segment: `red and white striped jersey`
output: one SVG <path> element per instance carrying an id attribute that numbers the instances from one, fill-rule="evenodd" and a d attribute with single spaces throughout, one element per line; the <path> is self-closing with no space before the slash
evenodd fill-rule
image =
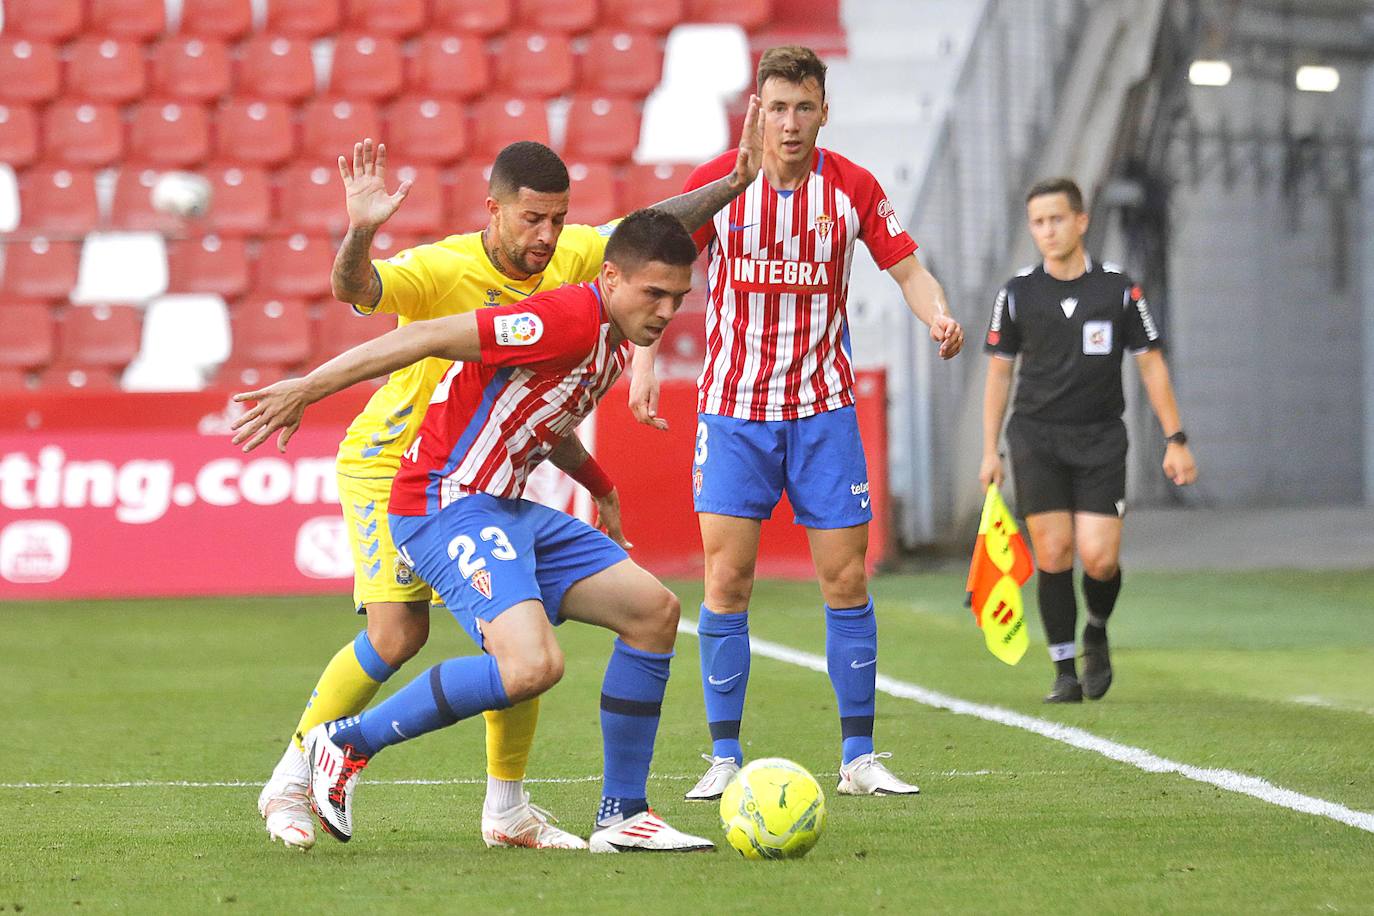
<path id="1" fill-rule="evenodd" d="M 806 182 L 792 193 L 773 190 L 762 171 L 749 188 L 694 235 L 700 250 L 709 247 L 706 356 L 699 380 L 698 411 L 753 420 L 794 419 L 854 404 L 852 364 L 849 357 L 846 303 L 855 242 L 862 238 L 880 269 L 885 270 L 918 248 L 901 226 L 880 185 L 870 172 L 834 153 L 817 148 L 814 168 Z M 685 189 L 695 189 L 731 173 L 737 154 L 732 150 L 694 170 Z"/>
<path id="2" fill-rule="evenodd" d="M 437 386 L 415 440 L 402 456 L 393 484 L 389 512 L 402 515 L 432 515 L 462 496 L 481 492 L 504 498 L 519 498 L 531 471 L 582 421 L 621 374 L 632 345 L 627 341 L 611 343 L 612 328 L 596 284 L 580 284 L 538 294 L 520 302 L 476 311 L 482 359 L 474 363 L 455 362 Z"/>

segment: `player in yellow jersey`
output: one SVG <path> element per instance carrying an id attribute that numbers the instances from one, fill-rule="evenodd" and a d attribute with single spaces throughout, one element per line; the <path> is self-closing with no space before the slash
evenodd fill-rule
<path id="1" fill-rule="evenodd" d="M 333 293 L 361 314 L 394 313 L 401 324 L 520 300 L 539 291 L 596 277 L 612 227 L 565 226 L 570 187 L 566 167 L 553 151 L 538 143 L 518 142 L 501 151 L 492 167 L 487 204 L 491 220 L 484 231 L 452 236 L 375 262 L 369 258 L 373 236 L 409 194 L 409 181 L 388 195 L 385 184 L 385 146 L 368 140 L 355 145 L 352 163 L 340 156 L 350 227 L 337 254 L 332 277 Z M 339 492 L 355 560 L 355 605 L 367 615 L 367 628 L 335 655 L 321 676 L 282 758 L 259 796 L 259 808 L 271 837 L 303 850 L 313 846 L 314 830 L 305 790 L 307 769 L 300 738 L 318 723 L 353 715 L 365 708 L 385 680 L 420 650 L 428 636 L 431 591 L 398 557 L 387 527 L 387 500 L 400 456 L 410 444 L 449 362 L 429 358 L 392 375 L 350 427 L 337 455 Z M 488 790 L 481 820 L 486 845 L 585 849 L 585 841 L 554 826 L 545 812 L 531 804 L 522 784 L 538 715 L 537 699 L 487 715 Z M 694 191 L 656 204 L 695 231 L 753 180 L 762 153 L 756 101 L 750 103 L 736 172 Z M 623 546 L 618 497 L 609 479 L 572 435 L 551 454 L 552 462 L 590 490 L 607 533 Z"/>

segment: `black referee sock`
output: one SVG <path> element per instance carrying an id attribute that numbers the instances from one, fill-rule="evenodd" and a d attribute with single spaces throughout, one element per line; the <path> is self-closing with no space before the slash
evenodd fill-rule
<path id="1" fill-rule="evenodd" d="M 1093 578 L 1085 572 L 1082 577 L 1082 584 L 1088 616 L 1083 635 L 1084 644 L 1101 644 L 1106 642 L 1106 623 L 1112 613 L 1121 588 L 1122 577 L 1120 567 L 1110 579 L 1102 580 Z"/>
<path id="2" fill-rule="evenodd" d="M 1059 674 L 1076 675 L 1074 656 L 1077 608 L 1072 569 L 1054 573 L 1038 570 L 1037 585 L 1040 612 L 1048 643 L 1050 655 Z"/>

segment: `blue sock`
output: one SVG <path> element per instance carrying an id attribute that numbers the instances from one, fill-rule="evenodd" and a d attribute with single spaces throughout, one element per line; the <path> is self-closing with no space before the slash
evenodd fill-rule
<path id="1" fill-rule="evenodd" d="M 496 660 L 488 655 L 455 658 L 442 662 L 410 682 L 384 701 L 355 717 L 343 720 L 331 732 L 332 739 L 339 745 L 350 744 L 361 754 L 370 756 L 389 746 L 411 739 L 487 710 L 505 708 L 510 705 L 503 686 Z"/>
<path id="2" fill-rule="evenodd" d="M 600 714 L 603 737 L 604 766 L 603 797 L 597 823 L 604 825 L 648 809 L 646 786 L 672 654 L 654 653 L 633 648 L 616 638 L 603 683 Z"/>
<path id="3" fill-rule="evenodd" d="M 873 737 L 875 706 L 877 644 L 877 625 L 871 596 L 867 604 L 858 608 L 836 609 L 826 606 L 826 647 L 827 667 L 837 699 L 841 721 L 843 742 L 842 759 L 846 764 L 859 756 L 874 752 Z"/>
<path id="4" fill-rule="evenodd" d="M 701 678 L 707 718 L 713 744 L 712 754 L 717 757 L 733 757 L 738 765 L 744 763 L 739 734 L 750 668 L 750 649 L 747 612 L 732 614 L 712 613 L 703 603 L 698 621 Z"/>

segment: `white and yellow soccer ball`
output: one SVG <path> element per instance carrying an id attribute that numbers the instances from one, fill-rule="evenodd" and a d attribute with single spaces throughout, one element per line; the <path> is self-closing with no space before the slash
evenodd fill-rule
<path id="1" fill-rule="evenodd" d="M 727 842 L 747 859 L 780 859 L 801 858 L 815 845 L 823 831 L 826 813 L 824 792 L 814 777 L 797 763 L 781 758 L 762 758 L 746 764 L 725 788 L 720 803 L 720 815 Z"/>

